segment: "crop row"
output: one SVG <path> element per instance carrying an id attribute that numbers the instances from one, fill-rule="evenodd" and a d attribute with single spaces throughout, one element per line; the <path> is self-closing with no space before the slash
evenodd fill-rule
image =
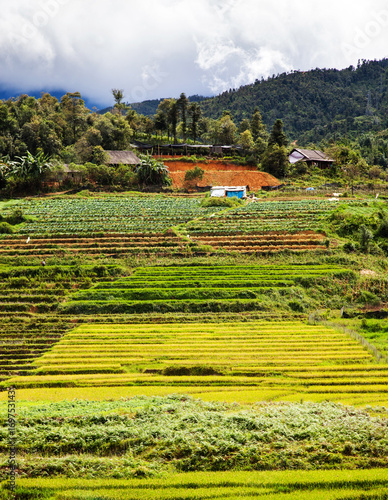
<path id="1" fill-rule="evenodd" d="M 62 199 L 33 200 L 22 202 L 20 206 L 26 215 L 37 219 L 33 221 L 25 223 L 21 230 L 24 234 L 55 233 L 71 233 L 76 234 L 93 231 L 116 232 L 129 232 L 155 233 L 162 232 L 169 227 L 212 212 L 217 212 L 218 208 L 202 208 L 199 199 L 164 197 L 159 196 L 155 197 L 138 197 L 124 198 L 114 197 L 99 199 L 74 199 L 70 200 Z"/>
<path id="2" fill-rule="evenodd" d="M 360 344 L 334 330 L 325 327 L 289 322 L 284 324 L 261 323 L 213 325 L 159 325 L 112 325 L 112 332 L 120 332 L 110 339 L 106 337 L 111 328 L 107 325 L 82 325 L 65 336 L 50 350 L 34 362 L 36 373 L 9 381 L 18 387 L 61 386 L 135 385 L 158 386 L 168 385 L 263 386 L 275 388 L 296 387 L 303 391 L 314 386 L 314 392 L 338 392 L 351 385 L 354 391 L 376 390 L 375 392 L 386 392 L 388 385 L 388 365 L 375 365 L 379 371 L 368 369 L 373 358 Z M 309 376 L 311 366 L 315 367 L 313 376 Z M 326 373 L 334 372 L 334 376 L 326 377 Z"/>
<path id="3" fill-rule="evenodd" d="M 334 208 L 333 203 L 323 200 L 305 200 L 303 201 L 278 201 L 270 202 L 250 203 L 227 212 L 219 214 L 215 213 L 201 219 L 189 222 L 186 227 L 188 232 L 195 235 L 205 234 L 209 235 L 236 234 L 258 232 L 270 232 L 277 231 L 293 233 L 303 231 L 319 229 L 326 214 Z"/>

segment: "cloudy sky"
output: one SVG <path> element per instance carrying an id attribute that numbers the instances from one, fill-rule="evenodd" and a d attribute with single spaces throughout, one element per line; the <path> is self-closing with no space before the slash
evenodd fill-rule
<path id="1" fill-rule="evenodd" d="M 181 93 L 211 95 L 275 74 L 293 70 L 306 70 L 318 67 L 342 68 L 357 64 L 358 59 L 379 59 L 388 56 L 388 4 L 386 0 L 292 0 L 103 0 L 0 0 L 0 91 L 16 94 L 41 90 L 79 91 L 92 102 L 101 107 L 112 104 L 111 88 L 123 88 L 127 103 L 162 97 L 177 97 Z"/>

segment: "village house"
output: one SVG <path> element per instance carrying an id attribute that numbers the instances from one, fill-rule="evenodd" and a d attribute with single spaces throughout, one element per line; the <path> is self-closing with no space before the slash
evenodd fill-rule
<path id="1" fill-rule="evenodd" d="M 108 156 L 107 164 L 111 166 L 128 165 L 138 166 L 141 162 L 140 160 L 132 151 L 126 150 L 121 151 L 119 150 L 106 150 L 105 152 Z"/>
<path id="2" fill-rule="evenodd" d="M 291 152 L 289 156 L 289 163 L 293 164 L 299 161 L 304 162 L 310 167 L 318 166 L 320 168 L 324 168 L 331 167 L 334 162 L 334 160 L 329 157 L 321 151 L 317 150 L 313 150 L 294 148 Z"/>

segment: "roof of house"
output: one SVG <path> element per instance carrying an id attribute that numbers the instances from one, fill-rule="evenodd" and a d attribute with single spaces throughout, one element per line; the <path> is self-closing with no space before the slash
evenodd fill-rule
<path id="1" fill-rule="evenodd" d="M 233 191 L 238 191 L 246 189 L 247 186 L 213 186 L 212 185 L 211 190 L 217 190 L 221 189 Z"/>
<path id="2" fill-rule="evenodd" d="M 326 154 L 319 150 L 314 150 L 294 148 L 291 152 L 289 156 L 290 162 L 294 163 L 299 160 L 306 161 L 333 162 L 334 160 L 327 156 Z"/>
<path id="3" fill-rule="evenodd" d="M 108 150 L 104 151 L 109 155 L 108 164 L 112 164 L 119 165 L 117 164 L 130 165 L 136 165 L 140 164 L 140 159 L 131 151 L 125 150 L 123 151 Z"/>

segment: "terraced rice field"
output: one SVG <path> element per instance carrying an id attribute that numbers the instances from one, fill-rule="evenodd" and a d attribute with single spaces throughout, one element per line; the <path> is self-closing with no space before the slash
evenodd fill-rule
<path id="1" fill-rule="evenodd" d="M 243 235 L 239 234 L 230 234 L 226 236 L 218 236 L 206 234 L 195 235 L 191 236 L 192 241 L 198 242 L 203 245 L 208 245 L 217 250 L 228 252 L 237 252 L 243 254 L 256 254 L 286 250 L 301 251 L 326 250 L 326 239 L 325 234 L 312 231 L 299 231 L 296 233 L 286 233 L 270 231 L 268 232 L 252 232 Z"/>
<path id="2" fill-rule="evenodd" d="M 124 480 L 114 479 L 44 479 L 22 479 L 18 481 L 19 491 L 32 489 L 43 498 L 50 496 L 54 500 L 66 499 L 74 500 L 103 498 L 107 500 L 222 500 L 236 498 L 251 500 L 262 497 L 269 500 L 377 500 L 385 498 L 388 493 L 388 471 L 374 470 L 342 471 L 279 471 L 243 472 L 239 471 L 227 472 L 197 472 L 169 475 L 162 478 Z"/>
<path id="3" fill-rule="evenodd" d="M 344 277 L 349 276 L 349 270 L 339 267 L 320 265 L 307 265 L 271 266 L 248 265 L 246 266 L 167 266 L 137 268 L 131 276 L 112 282 L 100 283 L 88 290 L 71 295 L 68 302 L 61 305 L 61 312 L 68 314 L 124 313 L 175 312 L 210 312 L 259 310 L 263 307 L 260 301 L 266 293 L 276 290 L 286 289 L 304 280 L 310 280 L 310 284 L 323 277 L 331 276 Z"/>
<path id="4" fill-rule="evenodd" d="M 31 368 L 31 362 L 57 341 L 72 324 L 72 318 L 66 317 L 57 317 L 56 311 L 60 302 L 71 292 L 89 285 L 91 279 L 97 282 L 103 277 L 114 276 L 120 269 L 113 264 L 103 265 L 69 265 L 42 266 L 35 260 L 35 265 L 15 265 L 5 264 L 0 267 L 0 380 L 4 380 L 11 375 L 26 374 Z"/>
<path id="5" fill-rule="evenodd" d="M 193 394 L 218 393 L 216 399 L 241 400 L 248 395 L 247 400 L 251 401 L 255 394 L 266 392 L 269 399 L 310 400 L 325 399 L 339 401 L 364 399 L 368 397 L 370 402 L 388 401 L 388 365 L 376 363 L 371 353 L 355 341 L 341 332 L 322 326 L 304 324 L 300 322 L 283 322 L 279 324 L 270 322 L 250 323 L 134 325 L 81 325 L 67 334 L 45 354 L 33 362 L 35 370 L 29 375 L 12 378 L 6 382 L 20 388 L 59 387 L 106 387 L 123 386 L 142 387 L 140 394 L 155 394 L 186 392 Z M 132 395 L 139 394 L 137 389 Z"/>
<path id="6" fill-rule="evenodd" d="M 150 197 L 83 199 L 46 199 L 21 202 L 21 209 L 36 220 L 21 225 L 19 233 L 0 237 L 0 355 L 0 389 L 16 386 L 19 433 L 19 466 L 17 484 L 19 498 L 90 498 L 219 499 L 234 498 L 370 500 L 388 498 L 387 470 L 251 472 L 255 469 L 366 468 L 387 466 L 386 411 L 388 404 L 388 364 L 378 363 L 369 351 L 344 333 L 321 325 L 307 324 L 308 288 L 322 289 L 332 277 L 336 287 L 353 284 L 354 272 L 335 265 L 242 265 L 254 257 L 241 258 L 238 265 L 192 265 L 170 265 L 173 259 L 198 253 L 265 253 L 286 249 L 307 251 L 327 248 L 323 221 L 335 204 L 325 201 L 251 203 L 233 210 L 202 209 L 199 200 Z M 155 255 L 151 261 L 170 264 L 135 269 L 129 277 L 126 255 Z M 1 419 L 0 461 L 7 463 L 7 419 Z M 307 299 L 305 314 L 289 305 L 292 295 Z M 232 472 L 169 474 L 173 471 L 227 470 Z M 361 411 L 330 403 L 375 407 Z M 1 408 L 6 407 L 7 391 L 0 392 Z M 0 469 L 0 479 L 7 478 L 6 465 Z M 177 225 L 182 237 L 168 230 Z M 2 483 L 0 498 L 8 498 Z M 165 476 L 150 478 L 164 470 Z M 43 257 L 49 265 L 39 266 Z"/>
<path id="7" fill-rule="evenodd" d="M 27 244 L 26 236 L 15 235 L 10 237 L 0 239 L 0 258 L 18 255 L 30 260 L 60 256 L 85 255 L 89 256 L 98 255 L 113 256 L 141 254 L 176 255 L 186 254 L 195 244 L 172 234 L 154 233 L 155 234 L 133 233 L 129 237 L 128 233 L 110 233 L 104 236 L 83 237 L 82 235 L 52 235 L 48 238 L 38 234 L 31 237 Z"/>

